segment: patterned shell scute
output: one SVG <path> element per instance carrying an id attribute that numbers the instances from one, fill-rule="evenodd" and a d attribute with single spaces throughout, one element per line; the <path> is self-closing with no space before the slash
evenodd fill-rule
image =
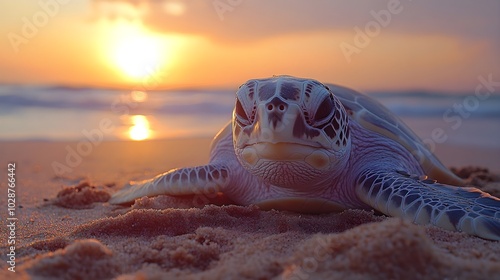
<path id="1" fill-rule="evenodd" d="M 385 107 L 373 99 L 349 89 L 329 85 L 329 88 L 334 89 L 334 94 L 339 98 L 346 109 L 351 112 L 354 116 L 353 118 L 366 128 L 368 123 L 377 127 L 376 131 L 391 138 L 406 147 L 408 144 L 417 149 L 419 148 L 413 142 L 420 142 L 420 139 L 400 120 L 391 112 Z M 391 132 L 388 136 L 387 132 Z M 409 143 L 402 143 L 403 141 Z"/>
<path id="2" fill-rule="evenodd" d="M 407 149 L 417 160 L 424 171 L 433 178 L 449 184 L 459 184 L 463 182 L 448 170 L 424 145 L 418 136 L 410 129 L 395 115 L 377 101 L 355 91 L 344 87 L 328 84 L 327 86 L 342 103 L 346 109 L 351 119 L 355 121 L 365 128 L 385 136 L 397 142 Z"/>

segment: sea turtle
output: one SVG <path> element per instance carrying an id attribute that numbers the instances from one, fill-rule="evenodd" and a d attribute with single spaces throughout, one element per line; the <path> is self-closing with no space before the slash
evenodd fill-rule
<path id="1" fill-rule="evenodd" d="M 285 76 L 275 76 L 270 78 L 249 80 L 238 89 L 232 120 L 215 137 L 211 146 L 210 163 L 202 166 L 174 169 L 149 180 L 132 183 L 113 195 L 109 203 L 116 204 L 129 203 L 143 196 L 169 195 L 174 196 L 193 195 L 209 197 L 215 193 L 221 193 L 238 205 L 256 205 L 264 209 L 274 209 L 310 213 L 341 211 L 348 208 L 373 209 L 384 214 L 409 219 L 418 224 L 432 224 L 445 229 L 464 232 L 491 240 L 500 240 L 500 199 L 474 188 L 458 187 L 464 185 L 463 180 L 456 176 L 443 166 L 404 123 L 378 102 L 356 91 L 336 85 L 325 85 L 315 80 Z"/>

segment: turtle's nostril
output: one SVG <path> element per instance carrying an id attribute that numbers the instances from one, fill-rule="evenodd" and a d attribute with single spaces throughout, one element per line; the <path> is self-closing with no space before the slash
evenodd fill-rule
<path id="1" fill-rule="evenodd" d="M 277 110 L 275 111 L 284 112 L 287 108 L 288 107 L 287 105 L 284 101 L 279 98 L 276 97 L 274 98 L 266 104 L 266 107 L 267 111 L 271 112 Z"/>

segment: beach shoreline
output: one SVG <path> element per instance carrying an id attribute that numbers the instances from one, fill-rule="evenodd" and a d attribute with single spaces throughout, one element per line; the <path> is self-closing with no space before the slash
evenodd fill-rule
<path id="1" fill-rule="evenodd" d="M 3 190 L 8 188 L 8 163 L 14 163 L 15 183 L 15 274 L 9 271 L 9 235 L 12 231 L 5 225 L 1 227 L 0 247 L 2 251 L 0 276 L 22 279 L 52 277 L 69 279 L 76 276 L 87 278 L 130 278 L 180 277 L 194 279 L 230 277 L 302 279 L 316 279 L 328 277 L 363 279 L 374 277 L 380 279 L 408 276 L 408 279 L 452 277 L 474 279 L 489 278 L 500 273 L 500 243 L 485 240 L 460 233 L 450 232 L 430 226 L 417 226 L 399 219 L 382 217 L 371 212 L 357 210 L 321 215 L 305 215 L 276 211 L 262 211 L 253 206 L 211 206 L 189 209 L 185 200 L 165 197 L 143 198 L 130 207 L 109 205 L 105 200 L 130 180 L 145 179 L 177 167 L 202 165 L 208 162 L 210 138 L 137 142 L 110 142 L 79 144 L 84 142 L 0 142 L 1 186 Z M 492 174 L 500 170 L 494 154 L 486 149 L 446 146 L 435 151 L 446 166 L 462 167 L 472 165 L 483 168 L 490 168 L 490 172 L 476 168 L 469 168 L 470 172 L 482 173 L 474 181 L 500 194 L 500 185 L 498 177 Z M 6 192 L 0 198 L 0 205 L 8 205 L 8 197 Z M 2 220 L 7 221 L 8 213 L 6 208 L 1 213 Z M 485 161 L 479 162 L 467 155 L 474 155 Z"/>

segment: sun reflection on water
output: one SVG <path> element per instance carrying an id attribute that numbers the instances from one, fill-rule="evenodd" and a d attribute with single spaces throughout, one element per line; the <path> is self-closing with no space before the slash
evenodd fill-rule
<path id="1" fill-rule="evenodd" d="M 150 125 L 149 121 L 146 116 L 142 115 L 131 115 L 130 118 L 132 126 L 129 128 L 128 132 L 130 139 L 137 141 L 141 141 L 147 139 L 151 137 L 151 132 Z"/>

